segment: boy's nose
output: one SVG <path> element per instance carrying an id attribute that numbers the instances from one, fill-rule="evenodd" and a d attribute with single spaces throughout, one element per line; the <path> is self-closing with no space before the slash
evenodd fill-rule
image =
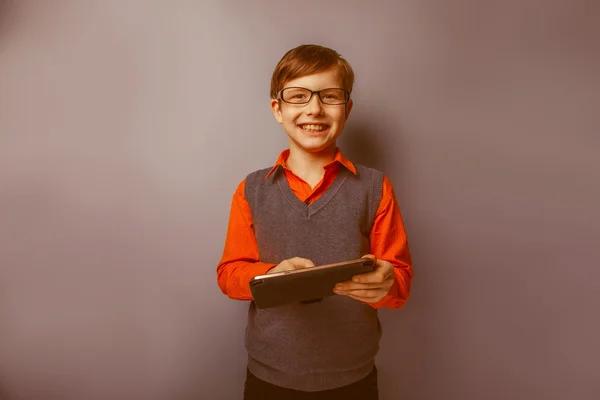
<path id="1" fill-rule="evenodd" d="M 321 113 L 323 109 L 323 105 L 320 98 L 318 94 L 315 93 L 307 105 L 307 113 L 310 115 L 316 114 L 320 114 Z"/>

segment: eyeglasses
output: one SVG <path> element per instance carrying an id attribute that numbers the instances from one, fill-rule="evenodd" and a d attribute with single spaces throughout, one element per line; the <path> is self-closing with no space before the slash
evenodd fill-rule
<path id="1" fill-rule="evenodd" d="M 305 88 L 297 87 L 289 87 L 281 90 L 279 96 L 280 99 L 287 103 L 294 104 L 306 104 L 310 102 L 314 94 L 318 95 L 322 103 L 329 105 L 340 105 L 348 103 L 350 97 L 350 93 L 347 90 L 338 88 L 330 88 L 317 91 L 313 91 Z"/>

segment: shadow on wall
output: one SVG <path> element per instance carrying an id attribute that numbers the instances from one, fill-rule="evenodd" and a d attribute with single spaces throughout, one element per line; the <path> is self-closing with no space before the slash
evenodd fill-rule
<path id="1" fill-rule="evenodd" d="M 427 284 L 428 278 L 418 271 L 418 281 L 413 282 L 410 299 L 401 310 L 382 310 L 380 315 L 383 331 L 381 344 L 382 350 L 375 361 L 380 365 L 397 365 L 393 371 L 383 367 L 379 368 L 380 384 L 380 393 L 383 398 L 395 398 L 398 381 L 403 389 L 403 396 L 407 398 L 416 398 L 419 394 L 419 379 L 428 373 L 427 359 L 430 346 L 422 316 L 427 313 Z M 378 169 L 388 176 L 392 183 L 399 202 L 410 202 L 407 166 L 407 146 L 399 123 L 386 124 L 376 115 L 371 118 L 354 119 L 346 128 L 339 141 L 340 147 L 348 158 L 354 163 Z M 401 206 L 409 243 L 426 243 L 431 234 L 424 226 L 416 225 L 403 213 L 407 210 Z M 414 265 L 417 261 L 426 262 L 425 257 L 419 257 L 414 246 L 410 246 Z M 403 359 L 402 363 L 396 362 Z"/>
<path id="2" fill-rule="evenodd" d="M 10 400 L 7 389 L 3 386 L 2 382 L 0 382 L 0 400 Z"/>
<path id="3" fill-rule="evenodd" d="M 377 169 L 381 171 L 391 179 L 397 197 L 406 190 L 407 166 L 406 141 L 403 137 L 403 131 L 399 122 L 386 120 L 383 116 L 368 110 L 368 116 L 354 116 L 351 123 L 347 124 L 338 142 L 345 155 L 354 163 Z"/>
<path id="4" fill-rule="evenodd" d="M 383 135 L 381 131 L 381 127 L 375 124 L 360 120 L 356 120 L 352 123 L 347 125 L 339 139 L 339 144 L 345 156 L 354 163 L 378 169 L 386 173 L 385 169 L 384 148 L 381 144 Z"/>
<path id="5" fill-rule="evenodd" d="M 4 36 L 7 35 L 10 20 L 14 14 L 14 7 L 13 0 L 0 0 L 0 51 L 3 47 L 3 41 L 5 44 Z"/>

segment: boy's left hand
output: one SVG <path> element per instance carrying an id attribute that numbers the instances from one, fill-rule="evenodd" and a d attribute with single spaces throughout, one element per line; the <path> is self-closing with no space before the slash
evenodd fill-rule
<path id="1" fill-rule="evenodd" d="M 376 267 L 374 271 L 354 276 L 352 280 L 337 284 L 334 288 L 335 294 L 346 295 L 357 300 L 369 303 L 375 303 L 381 300 L 389 291 L 392 286 L 395 282 L 395 277 L 393 265 L 389 262 L 384 260 L 378 260 L 374 255 L 368 254 L 363 257 L 370 258 L 376 263 Z"/>

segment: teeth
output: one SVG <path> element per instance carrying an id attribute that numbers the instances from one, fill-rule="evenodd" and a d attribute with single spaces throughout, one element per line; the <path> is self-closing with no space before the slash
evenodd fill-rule
<path id="1" fill-rule="evenodd" d="M 321 131 L 327 128 L 326 127 L 325 125 L 303 125 L 302 128 L 307 131 Z"/>

